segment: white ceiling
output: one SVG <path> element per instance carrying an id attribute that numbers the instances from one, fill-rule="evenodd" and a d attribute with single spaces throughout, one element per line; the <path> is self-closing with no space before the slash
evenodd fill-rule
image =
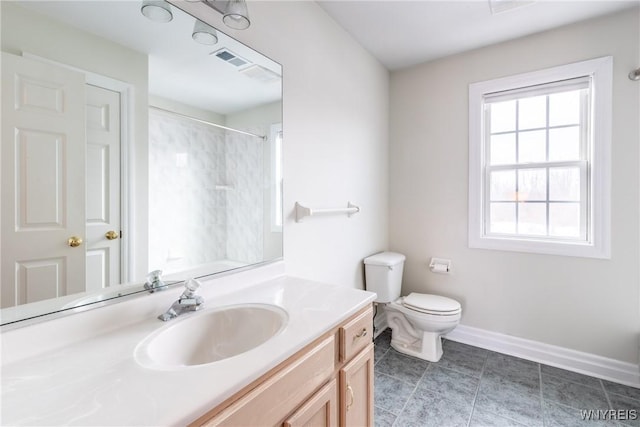
<path id="1" fill-rule="evenodd" d="M 565 24 L 624 9 L 640 4 L 640 0 L 539 0 L 531 5 L 492 15 L 488 0 L 318 0 L 319 5 L 388 68 L 394 70 L 441 57 L 560 26 Z M 209 54 L 224 45 L 253 62 L 280 73 L 280 66 L 236 41 L 219 32 L 220 43 L 211 47 L 199 45 L 190 40 L 193 18 L 174 9 L 174 20 L 167 24 L 152 23 L 141 15 L 139 0 L 119 1 L 20 1 L 21 5 L 149 55 L 150 78 L 150 92 L 154 94 L 225 114 L 276 100 L 281 96 L 281 84 L 265 84 L 253 81 Z M 184 72 L 186 66 L 191 71 L 187 77 Z M 496 0 L 504 3 L 515 0 Z"/>
<path id="2" fill-rule="evenodd" d="M 319 5 L 340 25 L 344 28 L 365 48 L 390 70 L 396 70 L 438 58 L 543 31 L 564 25 L 629 8 L 640 4 L 640 0 L 574 0 L 570 1 L 550 0 L 541 0 L 496 14 L 492 14 L 489 0 L 415 0 L 411 1 L 395 0 L 318 0 Z M 517 3 L 510 0 L 496 0 L 500 3 Z"/>

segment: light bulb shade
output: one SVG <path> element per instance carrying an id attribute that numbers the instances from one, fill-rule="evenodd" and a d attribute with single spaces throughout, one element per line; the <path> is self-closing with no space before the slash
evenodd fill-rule
<path id="1" fill-rule="evenodd" d="M 196 18 L 195 22 L 192 35 L 193 40 L 201 44 L 206 45 L 215 45 L 218 41 L 217 33 L 215 29 L 207 24 L 197 19 Z"/>
<path id="2" fill-rule="evenodd" d="M 173 18 L 170 5 L 163 0 L 143 0 L 141 8 L 141 13 L 146 17 L 151 20 L 155 22 L 164 23 L 170 22 Z"/>
<path id="3" fill-rule="evenodd" d="M 223 22 L 230 28 L 242 30 L 248 28 L 250 25 L 247 6 L 245 0 L 229 0 L 227 7 L 223 16 Z"/>

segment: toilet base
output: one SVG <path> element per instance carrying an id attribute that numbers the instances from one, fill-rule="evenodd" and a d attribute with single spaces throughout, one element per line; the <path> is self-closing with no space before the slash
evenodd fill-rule
<path id="1" fill-rule="evenodd" d="M 401 337 L 392 328 L 392 335 L 391 346 L 396 350 L 401 353 L 416 357 L 425 360 L 432 362 L 438 362 L 443 355 L 441 333 L 423 331 L 421 339 L 406 339 L 410 337 L 405 336 Z"/>

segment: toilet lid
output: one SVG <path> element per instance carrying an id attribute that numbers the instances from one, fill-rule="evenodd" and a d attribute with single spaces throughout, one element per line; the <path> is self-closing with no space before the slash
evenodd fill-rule
<path id="1" fill-rule="evenodd" d="M 403 305 L 411 309 L 425 313 L 442 314 L 454 314 L 461 311 L 461 307 L 460 303 L 450 298 L 436 295 L 417 293 L 411 293 L 403 299 Z"/>

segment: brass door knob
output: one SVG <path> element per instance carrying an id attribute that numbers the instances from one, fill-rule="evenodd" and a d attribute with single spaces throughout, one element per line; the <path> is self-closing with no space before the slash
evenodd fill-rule
<path id="1" fill-rule="evenodd" d="M 67 245 L 71 247 L 76 247 L 80 246 L 83 242 L 82 238 L 81 238 L 77 236 L 71 236 L 67 241 Z"/>
<path id="2" fill-rule="evenodd" d="M 119 238 L 119 233 L 115 231 L 111 230 L 106 233 L 105 236 L 108 240 L 114 240 L 118 238 Z"/>

